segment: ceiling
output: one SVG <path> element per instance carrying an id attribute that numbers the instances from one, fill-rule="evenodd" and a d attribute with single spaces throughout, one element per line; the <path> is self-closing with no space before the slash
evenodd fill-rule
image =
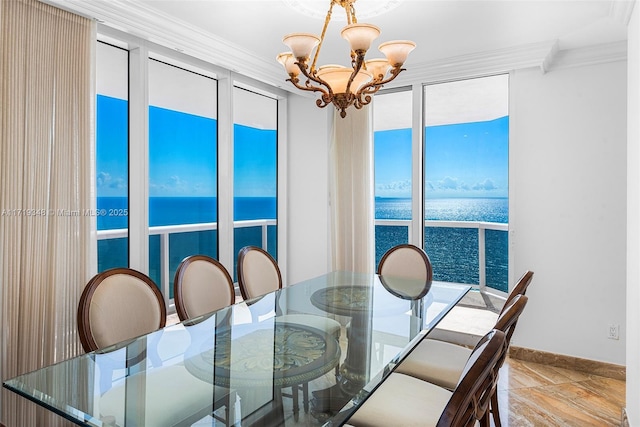
<path id="1" fill-rule="evenodd" d="M 626 26 L 633 7 L 633 0 L 596 0 L 590 1 L 568 0 L 401 0 L 383 15 L 357 19 L 381 27 L 381 36 L 375 42 L 366 58 L 383 57 L 377 50 L 378 43 L 396 39 L 410 39 L 418 44 L 405 64 L 409 79 L 417 73 L 445 79 L 453 68 L 463 68 L 473 62 L 476 70 L 491 72 L 501 67 L 533 65 L 548 68 L 563 57 L 563 52 L 610 52 L 615 45 L 619 55 L 626 47 Z M 50 3 L 99 20 L 103 26 L 116 28 L 268 83 L 288 89 L 283 69 L 275 60 L 277 54 L 288 49 L 281 42 L 283 35 L 292 32 L 308 32 L 320 34 L 324 18 L 313 18 L 291 8 L 288 3 L 304 3 L 304 0 L 167 0 L 45 0 Z M 336 63 L 349 65 L 348 43 L 338 36 L 345 21 L 338 22 L 336 18 L 345 12 L 336 5 L 318 64 Z M 320 9 L 328 9 L 329 0 L 305 0 L 320 4 Z M 360 6 L 375 0 L 356 0 L 356 15 Z"/>

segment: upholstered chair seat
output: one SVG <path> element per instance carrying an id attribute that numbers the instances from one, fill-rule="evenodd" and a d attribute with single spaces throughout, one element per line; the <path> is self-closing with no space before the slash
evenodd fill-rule
<path id="1" fill-rule="evenodd" d="M 395 372 L 412 376 L 421 380 L 429 382 L 450 390 L 455 389 L 463 373 L 465 366 L 473 351 L 469 348 L 437 340 L 424 338 L 396 368 Z M 505 307 L 497 321 L 494 330 L 499 330 L 505 333 L 507 349 L 514 331 L 516 324 L 528 301 L 528 297 L 519 293 L 513 297 Z M 500 426 L 498 403 L 494 390 L 491 397 L 491 411 L 493 412 L 495 425 Z M 499 362 L 498 368 L 502 365 L 504 359 Z"/>
<path id="2" fill-rule="evenodd" d="M 115 385 L 100 397 L 99 402 L 100 412 L 103 417 L 111 416 L 115 418 L 115 425 L 125 426 L 125 399 L 129 397 L 128 410 L 135 408 L 131 413 L 140 415 L 144 414 L 144 425 L 158 427 L 162 426 L 189 425 L 208 415 L 228 401 L 229 395 L 229 390 L 198 379 L 181 364 L 155 369 L 152 374 L 139 373 L 127 378 L 128 385 L 123 382 Z M 135 390 L 136 379 L 140 380 L 138 385 L 143 392 L 139 394 L 141 401 L 126 392 Z"/>
<path id="3" fill-rule="evenodd" d="M 436 328 L 429 333 L 429 338 L 448 342 L 464 346 L 473 347 L 487 330 L 486 325 L 494 325 L 499 316 L 516 296 L 521 294 L 525 295 L 534 275 L 533 271 L 527 269 L 518 280 L 516 284 L 507 297 L 500 313 L 496 313 L 486 310 L 481 310 L 463 307 L 454 307 L 440 323 Z M 474 311 L 473 316 L 480 318 L 479 326 L 473 325 L 466 325 L 463 331 L 459 331 L 460 327 L 458 325 L 466 320 L 469 315 L 463 312 Z"/>
<path id="4" fill-rule="evenodd" d="M 473 349 L 437 340 L 424 339 L 396 369 L 396 372 L 407 374 L 438 385 L 447 389 L 454 390 L 460 378 L 465 365 Z"/>
<path id="5" fill-rule="evenodd" d="M 451 397 L 453 393 L 449 390 L 404 374 L 392 373 L 379 388 L 375 390 L 362 407 L 348 423 L 359 427 L 378 426 L 407 426 L 423 427 L 436 426 L 441 414 Z M 385 420 L 393 424 L 384 424 Z"/>
<path id="6" fill-rule="evenodd" d="M 498 364 L 504 357 L 506 350 L 505 334 L 501 331 L 491 330 L 478 344 L 467 361 L 463 369 L 463 374 L 453 391 L 405 374 L 393 371 L 371 394 L 347 421 L 347 425 L 358 427 L 391 426 L 418 427 L 467 427 L 475 425 L 478 420 L 482 427 L 489 427 L 489 403 L 492 392 L 496 387 Z"/>
<path id="7" fill-rule="evenodd" d="M 276 322 L 291 323 L 304 325 L 323 331 L 338 339 L 341 333 L 341 324 L 335 320 L 325 317 L 307 314 L 284 314 L 276 318 Z"/>

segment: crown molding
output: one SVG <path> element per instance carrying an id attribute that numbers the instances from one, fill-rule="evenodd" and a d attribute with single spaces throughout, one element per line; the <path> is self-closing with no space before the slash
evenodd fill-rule
<path id="1" fill-rule="evenodd" d="M 613 0 L 611 3 L 611 7 L 609 12 L 609 16 L 618 22 L 626 26 L 629 24 L 634 7 L 638 0 Z"/>
<path id="2" fill-rule="evenodd" d="M 560 41 L 556 40 L 551 47 L 551 48 L 542 62 L 540 66 L 542 73 L 548 72 L 552 66 L 553 63 L 557 57 L 559 50 L 559 42 Z"/>
<path id="3" fill-rule="evenodd" d="M 623 61 L 627 61 L 627 40 L 617 42 L 595 45 L 586 47 L 567 50 L 559 50 L 549 70 L 551 71 L 559 69 L 593 65 L 612 62 Z"/>
<path id="4" fill-rule="evenodd" d="M 399 86 L 409 84 L 413 82 L 432 82 L 452 80 L 466 77 L 488 75 L 502 73 L 521 68 L 540 67 L 549 56 L 557 44 L 555 40 L 512 47 L 491 51 L 463 55 L 441 59 L 420 64 L 411 64 L 407 66 L 407 71 L 403 72 L 394 82 Z"/>
<path id="5" fill-rule="evenodd" d="M 274 61 L 266 61 L 253 53 L 229 41 L 190 25 L 185 22 L 136 2 L 125 0 L 93 1 L 78 0 L 45 0 L 50 4 L 96 20 L 104 25 L 197 58 L 212 64 L 274 86 L 286 88 L 281 66 Z"/>
<path id="6" fill-rule="evenodd" d="M 106 26 L 183 53 L 206 62 L 267 84 L 299 95 L 308 96 L 286 82 L 281 66 L 274 61 L 263 60 L 254 53 L 217 36 L 194 27 L 183 21 L 131 0 L 40 0 L 53 5 L 96 20 Z M 524 68 L 538 67 L 543 73 L 562 68 L 626 60 L 626 41 L 605 44 L 569 50 L 559 50 L 557 39 L 516 46 L 495 50 L 437 59 L 426 63 L 408 64 L 407 70 L 386 87 L 392 88 L 414 84 L 451 80 L 469 77 L 496 74 Z M 609 15 L 620 22 L 628 21 L 636 0 L 614 0 Z"/>

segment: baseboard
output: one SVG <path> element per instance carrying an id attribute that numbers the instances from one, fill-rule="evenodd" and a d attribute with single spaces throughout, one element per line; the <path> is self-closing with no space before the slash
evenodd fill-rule
<path id="1" fill-rule="evenodd" d="M 622 410 L 622 414 L 621 427 L 630 427 L 630 425 L 625 407 L 623 407 Z"/>
<path id="2" fill-rule="evenodd" d="M 574 357 L 519 347 L 510 346 L 509 356 L 514 359 L 533 362 L 592 374 L 604 377 L 620 380 L 626 380 L 626 366 Z"/>

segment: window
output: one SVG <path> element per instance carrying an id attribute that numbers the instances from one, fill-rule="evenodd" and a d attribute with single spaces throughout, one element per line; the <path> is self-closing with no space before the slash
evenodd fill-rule
<path id="1" fill-rule="evenodd" d="M 201 254 L 217 258 L 217 141 L 216 80 L 175 66 L 151 59 L 149 66 L 149 276 L 158 284 L 162 283 L 169 298 L 173 299 L 173 279 L 179 263 L 188 255 Z"/>
<path id="2" fill-rule="evenodd" d="M 495 76 L 424 86 L 425 105 L 424 170 L 425 249 L 434 265 L 434 280 L 484 285 L 506 292 L 508 288 L 508 135 L 509 126 L 508 104 L 508 75 Z"/>
<path id="3" fill-rule="evenodd" d="M 242 247 L 249 245 L 257 246 L 266 250 L 277 260 L 277 100 L 239 87 L 234 87 L 233 93 L 234 99 L 234 251 L 236 255 Z"/>
<path id="4" fill-rule="evenodd" d="M 97 89 L 96 110 L 96 210 L 98 237 L 98 272 L 111 268 L 128 266 L 128 144 L 129 121 L 128 114 L 128 51 L 103 43 L 98 43 L 96 50 L 97 69 L 96 76 Z"/>
<path id="5" fill-rule="evenodd" d="M 376 266 L 385 252 L 392 247 L 409 241 L 412 212 L 412 125 L 411 121 L 412 91 L 407 91 L 384 93 L 376 95 L 373 110 L 374 142 L 375 197 L 375 226 Z"/>
<path id="6" fill-rule="evenodd" d="M 277 98 L 286 93 L 248 78 L 232 75 L 228 71 L 203 61 L 114 30 L 98 37 L 109 44 L 98 41 L 97 64 L 98 95 L 97 104 L 96 173 L 99 271 L 115 267 L 132 267 L 150 276 L 163 293 L 168 309 L 172 307 L 174 275 L 178 265 L 187 255 L 202 254 L 218 259 L 233 276 L 238 249 L 248 244 L 263 247 L 276 258 L 278 253 L 277 180 L 277 159 L 278 109 L 282 107 Z M 219 110 L 219 104 L 233 107 L 233 111 Z"/>

